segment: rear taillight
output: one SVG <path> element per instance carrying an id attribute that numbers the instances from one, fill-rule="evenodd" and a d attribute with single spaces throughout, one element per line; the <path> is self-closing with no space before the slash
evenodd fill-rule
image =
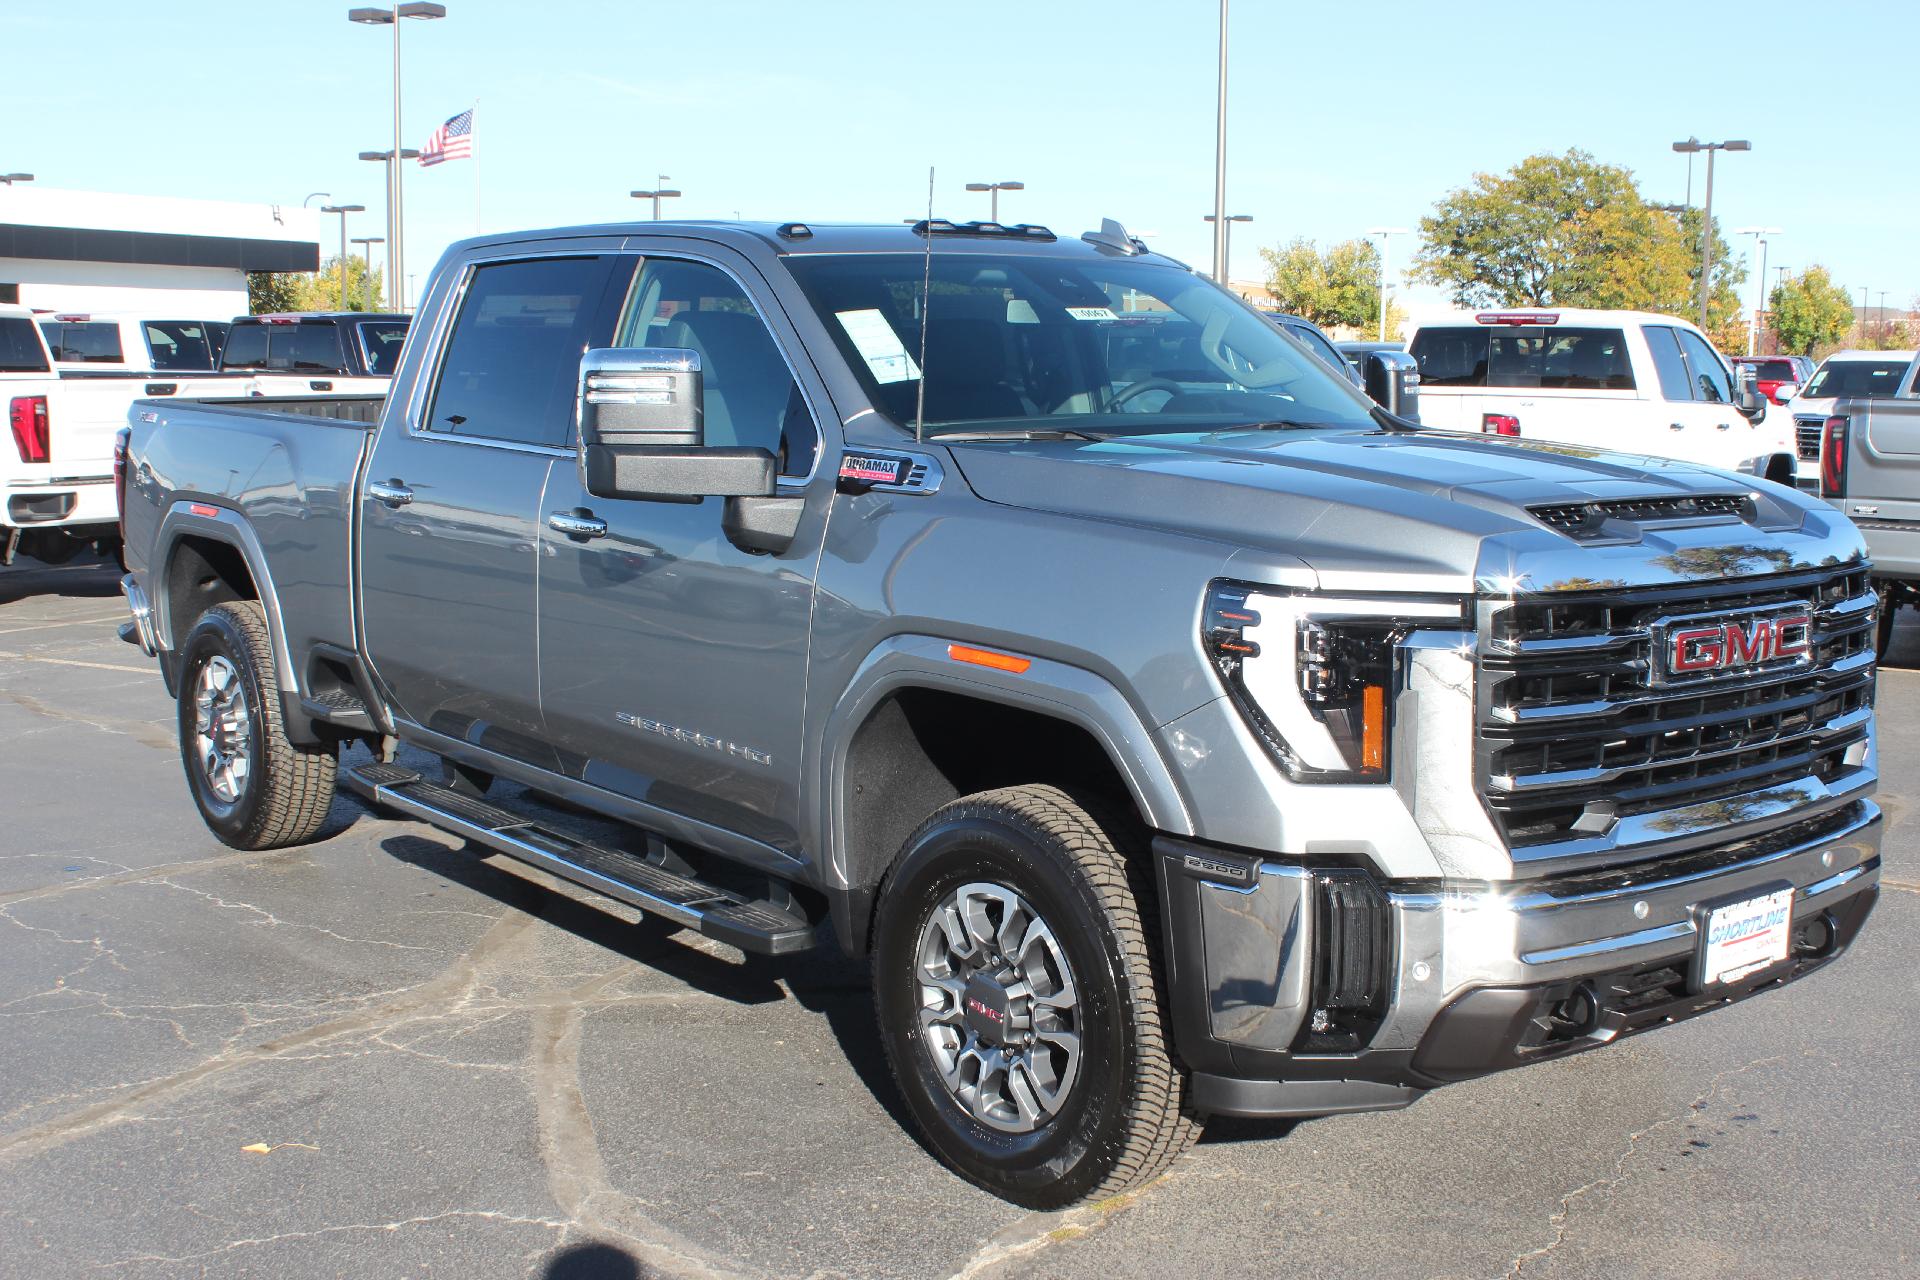
<path id="1" fill-rule="evenodd" d="M 1515 437 L 1520 436 L 1520 423 L 1518 417 L 1513 415 L 1487 413 L 1482 416 L 1482 433 L 1502 436 Z"/>
<path id="2" fill-rule="evenodd" d="M 127 456 L 131 431 L 130 427 L 122 427 L 116 432 L 113 451 L 113 474 L 119 527 L 123 546 L 125 541 L 126 508 Z"/>
<path id="3" fill-rule="evenodd" d="M 1823 428 L 1820 462 L 1820 492 L 1822 498 L 1845 498 L 1848 439 L 1848 417 L 1834 416 L 1827 419 Z"/>
<path id="4" fill-rule="evenodd" d="M 47 396 L 17 396 L 10 399 L 9 418 L 12 435 L 21 460 L 28 463 L 46 463 L 50 461 L 50 434 Z"/>

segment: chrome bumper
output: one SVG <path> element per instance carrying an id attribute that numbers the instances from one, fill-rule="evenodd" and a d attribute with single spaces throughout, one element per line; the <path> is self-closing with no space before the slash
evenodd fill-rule
<path id="1" fill-rule="evenodd" d="M 158 643 L 150 600 L 132 573 L 121 578 L 120 589 L 126 599 L 131 620 L 120 629 L 121 638 L 137 645 L 147 656 L 157 656 Z"/>

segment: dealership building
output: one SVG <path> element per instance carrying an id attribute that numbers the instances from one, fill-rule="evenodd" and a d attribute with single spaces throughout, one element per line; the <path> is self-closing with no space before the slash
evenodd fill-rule
<path id="1" fill-rule="evenodd" d="M 227 318 L 248 313 L 246 275 L 250 272 L 313 272 L 319 267 L 319 211 L 293 207 L 55 189 L 18 183 L 0 187 L 0 303 L 15 302 L 42 310 L 129 313 L 179 319 Z"/>

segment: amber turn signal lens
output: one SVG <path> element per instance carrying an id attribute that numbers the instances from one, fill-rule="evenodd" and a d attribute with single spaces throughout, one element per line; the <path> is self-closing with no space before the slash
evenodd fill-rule
<path id="1" fill-rule="evenodd" d="M 1368 771 L 1382 770 L 1385 766 L 1386 717 L 1385 710 L 1385 688 L 1379 685 L 1368 685 L 1363 689 L 1362 710 L 1362 768 Z"/>
<path id="2" fill-rule="evenodd" d="M 978 665 L 1015 674 L 1025 673 L 1031 667 L 1031 660 L 1023 657 L 956 644 L 949 644 L 948 655 L 951 660 Z"/>

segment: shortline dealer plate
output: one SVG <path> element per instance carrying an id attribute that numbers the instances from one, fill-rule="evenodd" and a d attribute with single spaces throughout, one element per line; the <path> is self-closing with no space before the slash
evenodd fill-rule
<path id="1" fill-rule="evenodd" d="M 1740 980 L 1787 959 L 1790 946 L 1793 890 L 1790 886 L 1705 909 L 1699 950 L 1697 988 L 1704 989 Z"/>

